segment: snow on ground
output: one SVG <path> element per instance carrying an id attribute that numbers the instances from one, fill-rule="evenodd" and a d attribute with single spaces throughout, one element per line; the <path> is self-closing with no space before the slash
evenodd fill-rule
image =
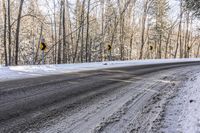
<path id="1" fill-rule="evenodd" d="M 126 86 L 123 86 L 119 87 L 119 84 L 112 84 L 104 89 L 107 90 L 113 90 L 111 91 L 105 91 L 99 88 L 98 92 L 93 92 L 84 94 L 79 97 L 75 97 L 70 100 L 66 101 L 65 100 L 60 103 L 54 105 L 50 108 L 33 112 L 35 117 L 40 117 L 48 113 L 49 109 L 56 110 L 54 109 L 64 110 L 65 106 L 68 102 L 75 103 L 69 106 L 72 107 L 65 109 L 68 110 L 64 112 L 58 117 L 54 118 L 50 121 L 45 122 L 41 124 L 36 123 L 35 129 L 30 129 L 30 132 L 46 132 L 50 133 L 59 132 L 87 132 L 91 131 L 98 132 L 113 132 L 117 133 L 126 132 L 138 132 L 143 133 L 146 131 L 152 132 L 161 130 L 161 132 L 172 133 L 196 133 L 200 132 L 200 92 L 198 84 L 200 81 L 200 73 L 199 66 L 188 66 L 186 67 L 169 70 L 165 70 L 154 73 L 147 74 L 140 77 L 134 77 L 126 81 L 133 82 Z M 75 72 L 86 70 L 92 70 L 104 68 L 108 68 L 139 65 L 166 63 L 192 61 L 199 61 L 199 59 L 184 59 L 182 60 L 152 60 L 111 62 L 97 63 L 92 63 L 61 65 L 26 66 L 6 67 L 1 67 L 0 70 L 0 80 L 12 79 L 18 78 L 31 77 L 62 73 Z M 175 94 L 179 94 L 172 99 L 171 96 Z M 162 127 L 160 130 L 160 125 L 157 126 L 157 121 Z M 166 103 L 169 99 L 169 101 L 166 107 Z M 181 91 L 177 91 L 179 87 Z M 87 79 L 84 80 L 88 83 Z M 185 82 L 186 78 L 188 82 Z M 118 82 L 124 82 L 123 80 Z M 155 129 L 153 128 L 155 123 Z M 12 121 L 16 123 L 18 122 Z"/>
<path id="2" fill-rule="evenodd" d="M 188 80 L 184 86 L 180 88 L 180 91 L 179 91 L 177 96 L 171 101 L 169 103 L 167 107 L 166 108 L 164 119 L 161 130 L 162 132 L 171 133 L 178 133 L 176 132 L 185 133 L 200 133 L 200 84 L 199 86 L 200 80 L 200 73 L 198 72 L 195 74 L 190 78 L 188 78 Z"/>
<path id="3" fill-rule="evenodd" d="M 140 60 L 126 61 L 122 61 L 102 62 L 89 63 L 75 64 L 71 64 L 51 65 L 38 65 L 18 66 L 14 66 L 6 67 L 0 66 L 0 81 L 12 80 L 16 79 L 29 78 L 34 77 L 51 75 L 56 74 L 62 74 L 72 72 L 78 72 L 88 70 L 94 70 L 108 68 L 120 67 L 129 66 L 144 65 L 153 64 L 168 63 L 177 62 L 196 61 L 200 61 L 200 59 L 166 59 L 168 60 L 162 59 L 163 60 L 158 59 L 156 60 Z"/>

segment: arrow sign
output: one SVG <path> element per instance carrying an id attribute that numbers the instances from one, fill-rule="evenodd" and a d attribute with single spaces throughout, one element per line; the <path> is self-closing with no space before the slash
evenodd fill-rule
<path id="1" fill-rule="evenodd" d="M 108 50 L 111 51 L 112 47 L 111 45 L 108 45 Z"/>
<path id="2" fill-rule="evenodd" d="M 47 47 L 45 41 L 45 40 L 42 35 L 41 40 L 40 48 L 42 51 L 42 64 L 46 63 L 45 62 L 44 55 L 44 51 Z"/>
<path id="3" fill-rule="evenodd" d="M 47 46 L 46 45 L 46 44 L 42 42 L 40 45 L 40 48 L 43 52 L 45 50 Z"/>
<path id="4" fill-rule="evenodd" d="M 42 36 L 40 47 L 40 48 L 43 52 L 47 47 L 45 41 L 45 40 Z"/>
<path id="5" fill-rule="evenodd" d="M 150 50 L 152 51 L 153 50 L 153 46 L 150 46 Z"/>

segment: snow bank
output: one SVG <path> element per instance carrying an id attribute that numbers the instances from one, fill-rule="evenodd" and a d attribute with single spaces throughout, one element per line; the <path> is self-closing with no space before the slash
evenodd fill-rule
<path id="1" fill-rule="evenodd" d="M 199 133 L 200 131 L 200 85 L 199 87 L 200 79 L 200 74 L 199 70 L 194 70 L 190 75 L 191 78 L 188 78 L 188 80 L 184 85 L 184 86 L 180 88 L 180 90 L 175 98 L 170 101 L 166 108 L 165 116 L 164 117 L 164 121 L 160 132 L 164 132 L 169 133 L 167 132 L 178 133 Z"/>
<path id="2" fill-rule="evenodd" d="M 185 89 L 183 93 L 183 100 L 184 98 L 183 107 L 183 113 L 180 117 L 179 119 L 181 127 L 184 132 L 193 133 L 199 133 L 200 131 L 200 97 L 200 89 L 199 85 L 200 81 L 200 76 L 199 74 L 197 79 L 192 79 L 190 80 L 192 81 L 188 83 L 186 88 Z M 192 82 L 194 80 L 196 81 Z"/>
<path id="3" fill-rule="evenodd" d="M 71 64 L 51 65 L 36 65 L 18 66 L 14 66 L 6 67 L 0 66 L 0 81 L 11 80 L 17 79 L 28 78 L 34 77 L 51 75 L 56 74 L 61 74 L 73 72 L 77 72 L 89 70 L 95 70 L 107 68 L 123 67 L 128 66 L 146 65 L 151 64 L 169 63 L 178 62 L 198 61 L 200 61 L 200 59 L 166 59 L 168 60 L 162 59 L 163 60 L 157 59 L 159 60 L 143 60 L 123 61 L 116 61 L 106 62 L 102 62 L 75 64 Z"/>

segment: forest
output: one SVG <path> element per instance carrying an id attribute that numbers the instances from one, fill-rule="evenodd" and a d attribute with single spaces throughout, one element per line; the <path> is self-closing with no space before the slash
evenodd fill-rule
<path id="1" fill-rule="evenodd" d="M 0 64 L 7 66 L 18 65 L 58 64 L 96 62 L 105 61 L 128 60 L 157 59 L 186 58 L 196 58 L 200 57 L 200 21 L 197 15 L 200 13 L 190 9 L 187 5 L 189 5 L 187 0 L 0 0 Z M 41 43 L 45 43 L 46 48 L 41 51 Z"/>

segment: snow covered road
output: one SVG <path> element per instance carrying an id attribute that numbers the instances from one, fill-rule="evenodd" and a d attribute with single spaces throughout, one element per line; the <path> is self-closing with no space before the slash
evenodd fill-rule
<path id="1" fill-rule="evenodd" d="M 124 67 L 83 72 L 70 73 L 66 74 L 19 80 L 8 81 L 0 83 L 0 132 L 44 132 L 53 133 L 57 132 L 76 133 L 84 133 L 97 132 L 108 133 L 137 132 L 143 133 L 148 132 L 156 132 L 160 130 L 163 116 L 167 102 L 174 96 L 178 90 L 192 74 L 200 71 L 198 62 L 182 63 L 161 64 L 134 66 Z"/>

